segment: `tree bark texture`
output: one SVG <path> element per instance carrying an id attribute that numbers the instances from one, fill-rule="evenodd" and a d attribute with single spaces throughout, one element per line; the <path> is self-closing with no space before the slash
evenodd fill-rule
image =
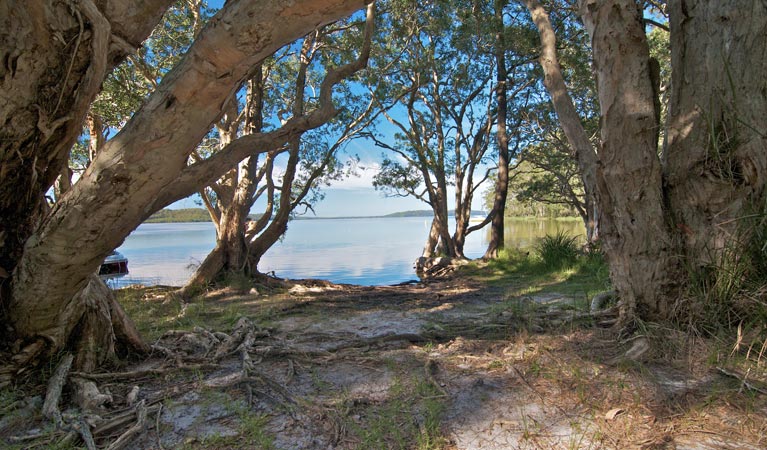
<path id="1" fill-rule="evenodd" d="M 741 226 L 745 217 L 765 213 L 765 187 L 767 183 L 767 128 L 764 121 L 767 116 L 767 6 L 764 2 L 727 0 L 709 1 L 688 1 L 670 1 L 672 64 L 672 91 L 664 161 L 670 202 L 676 229 L 684 243 L 686 256 L 700 265 L 715 263 L 723 249 L 729 248 L 740 254 L 739 246 L 748 245 L 748 230 Z"/>
<path id="2" fill-rule="evenodd" d="M 319 25 L 349 14 L 364 5 L 360 0 L 320 0 L 264 2 L 237 0 L 229 2 L 208 24 L 185 56 L 123 129 L 107 143 L 76 185 L 64 195 L 32 236 L 23 240 L 23 254 L 2 252 L 13 267 L 12 294 L 7 306 L 8 316 L 18 336 L 30 340 L 43 337 L 51 349 L 62 348 L 84 308 L 83 303 L 74 299 L 107 254 L 121 243 L 129 232 L 155 211 L 209 183 L 252 152 L 253 146 L 269 149 L 286 141 L 295 133 L 319 125 L 335 114 L 331 98 L 332 86 L 345 73 L 335 73 L 327 79 L 320 96 L 321 107 L 315 114 L 290 121 L 282 128 L 270 133 L 252 135 L 206 161 L 187 167 L 187 158 L 244 80 L 251 67 L 281 47 Z M 69 85 L 57 90 L 59 80 L 68 78 L 61 68 L 69 63 L 51 58 L 54 51 L 41 46 L 30 50 L 33 62 L 42 61 L 41 74 L 48 68 L 56 70 L 56 79 L 38 83 L 37 90 L 69 93 L 59 107 L 78 114 L 80 125 L 90 99 L 79 99 L 82 90 Z M 48 35 L 32 36 L 61 19 L 63 13 L 47 15 L 34 10 L 40 2 L 15 2 L 12 6 L 2 5 L 24 24 L 16 34 L 26 33 L 33 42 L 42 42 Z M 28 160 L 53 160 L 60 154 L 28 149 L 37 142 L 18 134 L 18 148 L 3 150 L 2 158 L 13 159 L 17 149 Z M 2 207 L 10 210 L 8 196 L 12 188 L 15 200 L 19 189 L 11 178 L 2 177 Z M 38 169 L 33 176 L 47 179 L 30 187 L 28 195 L 41 196 L 53 180 Z M 100 37 L 95 29 L 93 40 L 107 43 L 92 52 L 96 57 L 110 61 L 109 36 Z M 27 112 L 37 110 L 34 94 L 29 94 L 25 104 Z M 22 20 L 17 4 L 30 8 L 29 19 Z M 19 211 L 18 222 L 30 221 L 28 211 Z M 32 137 L 44 141 L 44 132 L 37 130 Z M 128 2 L 114 2 L 125 10 L 129 8 Z M 38 123 L 40 118 L 31 116 L 26 121 Z M 84 103 L 82 114 L 76 109 Z M 83 80 L 79 86 L 91 86 Z M 25 203 L 34 207 L 34 199 Z M 63 135 L 57 142 L 67 141 Z"/>
<path id="3" fill-rule="evenodd" d="M 90 104 L 95 98 L 108 71 L 136 49 L 158 23 L 172 0 L 147 0 L 136 2 L 120 0 L 99 1 L 100 9 L 91 0 L 69 3 L 50 0 L 21 1 L 1 0 L 0 5 L 0 145 L 0 261 L 0 267 L 11 273 L 22 255 L 24 243 L 38 225 L 45 210 L 45 194 L 66 166 L 70 149 L 80 132 Z"/>
<path id="4" fill-rule="evenodd" d="M 601 145 L 596 176 L 600 214 L 600 235 L 610 267 L 613 282 L 622 299 L 623 318 L 634 318 L 636 313 L 647 320 L 664 319 L 669 314 L 678 281 L 678 257 L 673 234 L 667 221 L 660 162 L 657 154 L 656 115 L 649 63 L 649 52 L 642 20 L 642 13 L 634 0 L 581 0 L 580 12 L 591 38 L 601 113 Z"/>

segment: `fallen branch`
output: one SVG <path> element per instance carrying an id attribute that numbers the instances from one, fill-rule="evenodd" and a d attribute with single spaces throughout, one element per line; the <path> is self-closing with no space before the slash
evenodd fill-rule
<path id="1" fill-rule="evenodd" d="M 408 333 L 401 334 L 392 334 L 367 338 L 363 338 L 341 344 L 326 350 L 326 352 L 337 352 L 337 351 L 349 348 L 372 346 L 387 343 L 401 341 L 412 343 L 426 342 L 428 339 L 420 334 Z"/>
<path id="2" fill-rule="evenodd" d="M 115 441 L 107 447 L 107 450 L 120 450 L 126 447 L 134 437 L 144 430 L 147 419 L 147 415 L 148 411 L 144 400 L 141 400 L 136 407 L 136 412 L 137 420 L 135 424 L 126 431 Z"/>
<path id="3" fill-rule="evenodd" d="M 752 391 L 767 395 L 767 389 L 762 388 L 747 380 L 747 376 L 742 375 L 734 371 L 729 370 L 723 367 L 716 367 L 717 371 L 729 377 L 734 378 L 740 381 L 742 385 Z"/>
<path id="4" fill-rule="evenodd" d="M 12 443 L 21 443 L 30 441 L 35 440 L 41 438 L 47 434 L 41 430 L 36 430 L 27 435 L 19 436 L 12 436 L 7 439 Z"/>

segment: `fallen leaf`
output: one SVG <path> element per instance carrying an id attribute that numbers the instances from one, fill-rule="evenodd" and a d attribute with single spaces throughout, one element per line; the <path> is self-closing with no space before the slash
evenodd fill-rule
<path id="1" fill-rule="evenodd" d="M 608 420 L 614 420 L 616 416 L 617 416 L 622 413 L 626 411 L 625 410 L 621 408 L 614 408 L 610 410 L 605 414 L 605 419 Z"/>

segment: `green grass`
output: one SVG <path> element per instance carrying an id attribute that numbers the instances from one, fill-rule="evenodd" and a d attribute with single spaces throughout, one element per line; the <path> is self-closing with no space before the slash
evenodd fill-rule
<path id="1" fill-rule="evenodd" d="M 722 248 L 707 250 L 707 255 L 702 260 L 709 261 L 706 265 L 694 264 L 686 264 L 687 274 L 690 281 L 687 294 L 688 307 L 681 312 L 688 313 L 688 323 L 683 324 L 706 335 L 725 335 L 740 327 L 747 329 L 762 329 L 767 320 L 767 303 L 764 299 L 767 288 L 767 210 L 767 204 L 760 210 L 739 219 L 736 231 Z"/>
<path id="2" fill-rule="evenodd" d="M 446 409 L 446 404 L 438 388 L 430 382 L 415 377 L 396 380 L 389 390 L 387 399 L 379 403 L 364 406 L 364 410 L 349 409 L 344 425 L 353 439 L 358 442 L 356 448 L 387 450 L 392 449 L 404 449 L 435 450 L 444 448 L 448 443 L 440 428 L 441 419 Z M 352 420 L 352 414 L 365 419 Z"/>
<path id="3" fill-rule="evenodd" d="M 201 296 L 195 297 L 188 302 L 184 302 L 170 291 L 163 297 L 148 299 L 144 298 L 145 289 L 124 288 L 115 292 L 118 299 L 128 315 L 133 319 L 143 337 L 149 341 L 155 340 L 167 331 L 178 329 L 190 330 L 196 326 L 211 329 L 226 331 L 230 330 L 241 316 L 246 315 L 259 327 L 269 327 L 274 317 L 274 309 L 269 307 L 245 310 L 242 304 L 217 300 L 208 300 Z"/>
<path id="4" fill-rule="evenodd" d="M 547 264 L 539 255 L 515 250 L 504 249 L 497 258 L 486 263 L 476 263 L 465 266 L 462 270 L 467 275 L 492 285 L 506 288 L 508 296 L 531 296 L 544 293 L 555 292 L 587 302 L 594 294 L 610 289 L 608 266 L 600 253 L 577 254 L 574 260 L 566 266 L 558 267 Z"/>

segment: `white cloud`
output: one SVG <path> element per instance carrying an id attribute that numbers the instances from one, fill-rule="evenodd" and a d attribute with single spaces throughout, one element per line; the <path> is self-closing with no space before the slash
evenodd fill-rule
<path id="1" fill-rule="evenodd" d="M 352 164 L 354 168 L 354 174 L 340 180 L 332 182 L 330 188 L 344 190 L 369 189 L 373 190 L 373 179 L 381 170 L 380 164 L 376 162 L 358 162 L 350 158 L 347 162 Z"/>

